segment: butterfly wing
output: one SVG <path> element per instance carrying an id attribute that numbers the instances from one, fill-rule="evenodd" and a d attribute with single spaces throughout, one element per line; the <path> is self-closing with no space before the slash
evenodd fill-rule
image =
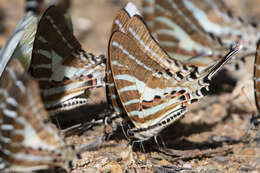
<path id="1" fill-rule="evenodd" d="M 154 4 L 155 6 L 155 0 L 144 0 L 142 5 L 143 7 L 143 18 L 144 18 L 146 23 L 150 29 L 152 29 L 154 25 L 154 20 L 155 14 L 154 16 L 155 10 Z"/>
<path id="2" fill-rule="evenodd" d="M 162 0 L 156 0 L 153 5 L 154 9 L 154 23 L 152 29 L 153 32 L 159 41 L 161 45 L 168 53 L 171 57 L 176 58 L 188 64 L 191 64 L 199 66 L 206 66 L 210 64 L 224 53 L 236 41 L 242 41 L 248 52 L 253 52 L 251 42 L 254 42 L 255 38 L 253 37 L 255 34 L 253 28 L 238 18 L 232 15 L 231 11 L 225 5 L 223 1 L 213 0 L 193 1 L 183 0 L 179 1 L 169 0 L 170 1 Z M 195 58 L 189 59 L 192 57 L 197 57 Z"/>
<path id="3" fill-rule="evenodd" d="M 27 13 L 25 17 L 26 20 L 30 19 L 29 21 L 25 21 L 23 25 L 24 25 L 24 32 L 23 36 L 19 42 L 19 43 L 12 56 L 12 58 L 18 58 L 21 62 L 27 71 L 29 69 L 31 62 L 32 54 L 33 44 L 35 37 L 38 21 L 37 17 L 31 14 L 32 13 Z"/>
<path id="4" fill-rule="evenodd" d="M 123 33 L 117 32 L 112 35 L 109 47 L 110 52 L 109 57 L 112 74 L 116 89 L 120 99 L 129 117 L 135 125 L 137 127 L 146 127 L 157 122 L 156 118 L 161 119 L 161 116 L 165 110 L 166 106 L 161 106 L 155 103 L 152 103 L 156 98 L 156 96 L 161 96 L 164 94 L 166 86 L 169 85 L 170 81 L 163 78 L 158 78 L 154 77 L 157 71 L 164 71 L 163 67 L 157 62 L 152 59 L 149 59 L 149 56 L 145 54 L 136 42 Z M 153 105 L 146 108 L 146 105 L 149 101 Z M 156 101 L 162 105 L 160 101 Z M 127 45 L 123 44 L 127 42 Z"/>
<path id="5" fill-rule="evenodd" d="M 110 69 L 111 69 L 108 57 L 107 59 L 106 66 L 107 75 L 106 76 L 106 80 L 108 84 L 106 88 L 107 98 L 108 102 L 113 105 L 114 110 L 118 113 L 122 113 L 123 111 L 122 109 L 121 111 L 122 105 L 118 97 L 118 95 L 115 87 L 113 81 L 112 74 Z M 112 25 L 111 34 L 117 31 L 124 32 L 126 31 L 127 27 L 128 24 L 131 18 L 129 14 L 124 10 L 121 10 L 117 16 L 115 18 Z M 109 54 L 109 50 L 108 48 L 108 53 L 106 54 Z"/>
<path id="6" fill-rule="evenodd" d="M 39 23 L 34 44 L 32 63 L 32 74 L 39 82 L 40 89 L 43 99 L 43 101 L 47 109 L 51 110 L 56 109 L 56 111 L 65 109 L 69 109 L 86 104 L 89 91 L 96 87 L 104 85 L 103 81 L 104 75 L 104 70 L 103 57 L 95 57 L 94 55 L 86 53 L 81 47 L 80 43 L 76 39 L 67 24 L 64 16 L 59 9 L 53 6 L 46 10 Z"/>
<path id="7" fill-rule="evenodd" d="M 37 21 L 38 21 L 36 17 L 32 14 L 31 13 L 27 13 L 19 22 L 16 26 L 13 32 L 10 37 L 10 38 L 5 45 L 1 50 L 0 55 L 0 77 L 5 67 L 11 58 L 18 58 L 22 63 L 25 67 L 27 70 L 31 60 L 32 51 L 32 47 L 36 31 Z"/>
<path id="8" fill-rule="evenodd" d="M 54 166 L 58 166 L 68 170 L 70 160 L 74 157 L 72 152 L 69 147 L 66 146 L 62 138 L 57 134 L 59 133 L 55 126 L 48 121 L 48 116 L 41 101 L 37 83 L 27 75 L 19 61 L 15 59 L 12 59 L 2 75 L 0 86 L 0 123 L 1 127 L 0 134 L 1 139 L 0 144 L 1 149 L 0 154 L 1 158 L 7 162 L 9 166 L 9 170 L 12 172 L 29 172 L 40 169 L 47 169 Z"/>

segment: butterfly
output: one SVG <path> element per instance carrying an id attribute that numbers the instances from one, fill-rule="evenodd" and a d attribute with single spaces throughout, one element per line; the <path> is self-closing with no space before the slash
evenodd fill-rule
<path id="1" fill-rule="evenodd" d="M 12 59 L 5 69 L 1 78 L 0 87 L 0 149 L 0 163 L 2 171 L 9 172 L 32 172 L 38 170 L 43 170 L 58 167 L 68 170 L 71 170 L 72 159 L 76 157 L 75 151 L 64 142 L 57 129 L 50 121 L 40 97 L 37 82 L 28 75 L 21 64 L 17 59 Z"/>
<path id="2" fill-rule="evenodd" d="M 145 0 L 143 4 L 144 19 L 148 23 L 153 34 L 159 42 L 162 48 L 164 48 L 171 57 L 179 60 L 186 64 L 189 64 L 199 66 L 207 66 L 213 63 L 222 56 L 227 49 L 231 47 L 234 42 L 242 42 L 243 46 L 243 50 L 239 55 L 240 58 L 253 54 L 255 51 L 255 45 L 257 37 L 257 24 L 253 22 L 249 22 L 245 21 L 240 17 L 235 16 L 222 0 L 204 0 L 200 1 L 192 0 Z"/>
<path id="3" fill-rule="evenodd" d="M 30 64 L 32 51 L 33 43 L 37 25 L 38 20 L 36 16 L 34 14 L 30 13 L 26 13 L 26 15 L 19 21 L 9 39 L 5 45 L 1 50 L 0 55 L 0 77 L 11 58 L 18 58 L 22 63 L 25 68 L 28 69 Z"/>
<path id="4" fill-rule="evenodd" d="M 54 6 L 52 6 L 45 11 L 39 22 L 33 47 L 33 51 L 31 67 L 31 73 L 38 81 L 43 101 L 47 110 L 55 113 L 61 111 L 68 110 L 88 103 L 89 96 L 94 88 L 105 86 L 104 78 L 105 74 L 105 70 L 104 56 L 94 56 L 93 54 L 85 52 L 82 48 L 80 44 L 74 36 L 72 31 L 69 26 L 62 10 Z"/>
<path id="5" fill-rule="evenodd" d="M 213 65 L 208 66 L 201 71 L 199 71 L 197 66 L 192 66 L 186 65 L 176 59 L 170 58 L 164 50 L 160 46 L 158 42 L 154 39 L 135 6 L 131 3 L 124 7 L 115 18 L 113 23 L 107 51 L 107 85 L 108 99 L 118 113 L 126 113 L 128 118 L 132 121 L 133 127 L 127 131 L 129 134 L 141 141 L 146 140 L 152 137 L 157 136 L 160 131 L 184 116 L 187 111 L 187 105 L 197 101 L 206 95 L 209 89 L 210 81 L 215 74 L 219 71 L 228 60 L 243 47 L 239 46 L 232 50 L 220 60 Z"/>

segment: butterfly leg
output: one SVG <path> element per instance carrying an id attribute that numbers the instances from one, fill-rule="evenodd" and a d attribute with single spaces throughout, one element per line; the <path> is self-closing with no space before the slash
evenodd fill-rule
<path id="1" fill-rule="evenodd" d="M 154 136 L 154 138 L 155 142 L 160 149 L 161 147 L 161 146 L 158 140 L 159 137 L 160 140 L 163 148 L 167 148 L 165 143 L 161 135 L 160 134 L 156 136 Z"/>
<path id="2" fill-rule="evenodd" d="M 104 124 L 104 130 L 103 130 L 104 132 L 105 140 L 107 140 L 111 137 L 118 128 L 118 126 L 123 126 L 122 121 L 123 121 L 119 113 L 115 112 L 110 112 L 110 110 L 108 110 L 109 112 L 105 115 L 103 120 Z"/>

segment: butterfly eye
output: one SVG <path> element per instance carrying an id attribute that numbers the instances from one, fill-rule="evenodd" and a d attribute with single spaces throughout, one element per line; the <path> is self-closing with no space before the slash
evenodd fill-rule
<path id="1" fill-rule="evenodd" d="M 259 25 L 255 22 L 251 22 L 251 26 L 255 28 L 259 27 L 257 26 Z"/>
<path id="2" fill-rule="evenodd" d="M 91 93 L 89 88 L 87 88 L 86 90 L 85 88 L 84 95 L 85 97 L 89 97 L 90 93 Z"/>
<path id="3" fill-rule="evenodd" d="M 134 136 L 134 132 L 130 129 L 127 130 L 127 134 L 129 137 L 133 137 Z"/>
<path id="4" fill-rule="evenodd" d="M 108 117 L 108 115 L 105 119 L 105 124 L 111 124 L 112 122 L 112 121 L 111 117 Z"/>

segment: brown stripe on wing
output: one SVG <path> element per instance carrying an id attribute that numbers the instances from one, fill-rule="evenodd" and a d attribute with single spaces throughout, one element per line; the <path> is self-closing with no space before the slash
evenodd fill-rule
<path id="1" fill-rule="evenodd" d="M 152 29 L 154 25 L 154 20 L 155 14 L 154 16 L 155 10 L 154 6 L 155 4 L 155 0 L 144 0 L 142 5 L 143 9 L 143 17 L 147 24 L 150 30 L 152 30 Z"/>
<path id="2" fill-rule="evenodd" d="M 202 26 L 198 22 L 194 17 L 192 13 L 187 9 L 183 3 L 183 1 L 173 1 L 174 5 L 176 5 L 176 8 L 173 8 L 169 2 L 164 0 L 160 0 L 162 1 L 156 1 L 160 6 L 166 9 L 172 13 L 164 13 L 157 9 L 155 11 L 156 16 L 155 19 L 155 25 L 153 29 L 153 33 L 154 31 L 158 37 L 159 43 L 164 35 L 157 32 L 161 29 L 167 29 L 172 30 L 174 29 L 161 22 L 157 20 L 159 16 L 160 17 L 164 17 L 168 19 L 177 25 L 184 31 L 188 34 L 191 39 L 205 47 L 210 47 L 215 50 L 219 50 L 220 48 L 218 42 L 211 38 Z M 175 50 L 170 50 L 170 52 L 175 52 Z M 170 40 L 165 39 L 169 42 Z M 170 35 L 169 37 L 174 37 Z M 178 48 L 178 45 L 175 46 Z M 179 11 L 181 12 L 177 12 L 177 10 Z"/>
<path id="3" fill-rule="evenodd" d="M 212 9 L 214 7 L 208 3 L 204 1 L 205 2 L 199 1 L 192 1 L 196 6 L 207 14 L 208 19 L 214 23 L 216 23 L 221 26 L 231 25 L 229 23 L 221 17 L 215 13 Z M 218 9 L 220 13 L 226 14 L 228 13 L 227 8 L 223 3 L 221 0 L 214 1 L 214 0 L 211 2 L 214 3 Z"/>
<path id="4" fill-rule="evenodd" d="M 87 81 L 83 83 L 79 81 L 73 81 L 68 84 L 72 85 L 76 85 L 78 83 L 82 83 L 81 86 L 82 87 L 78 87 L 73 89 L 68 90 L 64 88 L 62 91 L 58 92 L 58 91 L 55 93 L 51 95 L 45 96 L 45 97 L 47 103 L 49 102 L 53 102 L 65 97 L 71 95 L 75 93 L 79 93 L 84 94 L 84 91 L 88 89 L 90 89 L 94 86 L 96 86 L 94 85 L 92 80 L 88 81 Z"/>
<path id="5" fill-rule="evenodd" d="M 166 14 L 166 16 L 167 16 L 171 15 L 173 18 L 172 20 L 176 22 L 178 24 L 183 28 L 188 30 L 192 28 L 198 30 L 196 31 L 201 33 L 199 34 L 206 34 L 204 29 L 198 22 L 194 17 L 192 13 L 186 8 L 182 0 L 180 1 L 176 1 L 172 0 L 173 6 L 169 1 L 161 0 L 157 0 L 156 2 L 161 8 L 168 10 L 166 11 L 171 13 L 163 13 L 160 9 L 159 11 L 157 7 L 155 11 L 156 16 L 160 16 Z M 192 23 L 195 26 L 191 26 Z M 186 17 L 186 19 L 183 18 Z M 188 26 L 190 27 L 187 27 Z"/>
<path id="6" fill-rule="evenodd" d="M 158 43 L 151 35 L 151 33 L 140 16 L 134 16 L 131 20 L 129 25 L 128 26 L 127 35 L 131 38 L 135 40 L 139 47 L 141 47 L 143 52 L 146 54 L 156 62 L 160 63 L 164 68 L 168 68 L 170 67 L 165 64 L 168 64 L 172 66 L 172 70 L 177 71 L 179 71 L 181 67 L 181 63 L 177 60 L 174 59 L 170 60 L 167 54 L 161 47 Z M 136 37 L 132 34 L 136 34 L 137 39 Z M 143 46 L 145 45 L 146 47 Z"/>
<path id="7" fill-rule="evenodd" d="M 158 33 L 159 30 L 164 28 L 167 29 L 163 23 L 157 20 L 162 16 L 166 17 L 178 25 L 181 29 L 187 33 L 192 40 L 196 43 L 200 43 L 201 45 L 209 47 L 213 51 L 213 55 L 208 57 L 202 57 L 209 60 L 204 62 L 210 62 L 207 65 L 211 64 L 213 62 L 209 59 L 219 59 L 231 45 L 240 40 L 244 41 L 244 47 L 248 48 L 247 53 L 243 53 L 244 55 L 250 52 L 254 52 L 254 46 L 250 43 L 255 41 L 255 36 L 256 34 L 248 24 L 239 17 L 233 15 L 231 11 L 225 4 L 222 0 L 205 0 L 197 1 L 195 0 L 185 1 L 193 4 L 195 8 L 189 7 L 194 10 L 196 8 L 200 11 L 205 13 L 207 20 L 202 21 L 204 24 L 209 20 L 209 25 L 202 25 L 196 18 L 203 18 L 203 15 L 199 14 L 200 13 L 193 14 L 193 12 L 185 6 L 184 0 L 177 1 L 171 0 L 173 4 L 174 8 L 171 6 L 170 1 L 162 0 L 157 0 L 155 3 L 155 26 L 152 31 L 157 35 L 159 42 L 167 41 L 171 42 L 173 40 L 167 38 L 162 34 Z M 179 45 L 174 45 L 176 43 L 174 40 L 172 49 L 168 46 L 163 44 L 161 46 L 168 52 L 172 54 L 174 59 L 174 55 L 177 55 L 182 62 L 181 55 L 186 56 L 188 52 L 183 51 L 183 48 Z M 205 54 L 205 52 L 190 52 L 191 56 L 196 56 Z M 217 30 L 213 25 L 217 25 L 221 28 Z M 200 64 L 194 61 L 195 66 Z M 187 46 L 192 43 L 187 42 Z M 188 63 L 194 63 L 192 61 Z M 184 61 L 187 59 L 185 57 Z M 169 36 L 169 38 L 173 36 Z"/>
<path id="8" fill-rule="evenodd" d="M 106 89 L 107 91 L 107 99 L 113 106 L 116 112 L 120 113 L 121 111 L 122 113 L 121 107 L 122 109 L 122 105 L 119 99 L 116 89 L 113 85 L 114 81 L 113 82 L 113 77 L 111 73 L 111 69 L 109 61 L 111 61 L 110 60 L 109 56 L 107 59 L 106 68 L 106 80 L 108 84 Z M 123 9 L 122 9 L 114 19 L 113 22 L 111 30 L 111 34 L 117 31 L 122 32 L 126 32 L 128 24 L 129 24 L 130 18 L 129 14 Z M 107 53 L 108 55 L 109 53 L 109 48 Z M 113 94 L 113 99 L 112 97 Z"/>
<path id="9" fill-rule="evenodd" d="M 112 33 L 116 31 L 120 31 L 122 32 L 127 30 L 127 26 L 130 20 L 130 17 L 128 13 L 123 9 L 122 9 L 115 18 L 114 18 L 112 27 L 111 32 Z"/>
<path id="10" fill-rule="evenodd" d="M 117 113 L 121 113 L 125 112 L 121 109 L 123 107 L 119 97 L 118 94 L 118 93 L 114 85 L 114 80 L 112 75 L 110 61 L 111 61 L 110 56 L 107 57 L 106 70 L 106 80 L 107 84 L 106 91 L 107 99 L 108 103 L 112 105 L 114 109 Z M 108 47 L 108 56 L 110 53 L 110 51 Z"/>
<path id="11" fill-rule="evenodd" d="M 181 103 L 183 102 L 179 102 L 174 104 L 173 104 L 166 107 L 163 107 L 162 109 L 155 113 L 151 114 L 148 116 L 144 118 L 140 118 L 139 116 L 130 116 L 132 117 L 130 118 L 139 123 L 139 124 L 140 125 L 135 127 L 139 128 L 143 126 L 141 125 L 145 123 L 151 125 L 157 124 L 153 122 L 157 119 L 164 119 L 168 117 L 170 115 L 169 112 L 173 112 L 172 113 L 180 109 L 180 108 L 183 109 L 182 107 L 177 107 L 183 104 Z M 141 114 L 141 111 L 140 112 Z"/>
<path id="12" fill-rule="evenodd" d="M 44 77 L 49 79 L 54 71 L 52 68 L 58 68 L 52 66 L 54 62 L 53 51 L 62 59 L 61 62 L 62 64 L 67 58 L 71 61 L 70 65 L 75 65 L 77 60 L 79 57 L 78 53 L 81 48 L 81 46 L 75 38 L 65 23 L 64 24 L 65 19 L 63 15 L 56 15 L 60 13 L 57 8 L 51 7 L 46 11 L 39 22 L 33 49 L 34 49 L 32 57 L 32 75 L 36 78 L 40 78 Z M 37 67 L 43 64 L 49 64 L 52 69 Z M 40 88 L 46 88 L 40 85 Z M 46 73 L 42 73 L 43 70 Z"/>

